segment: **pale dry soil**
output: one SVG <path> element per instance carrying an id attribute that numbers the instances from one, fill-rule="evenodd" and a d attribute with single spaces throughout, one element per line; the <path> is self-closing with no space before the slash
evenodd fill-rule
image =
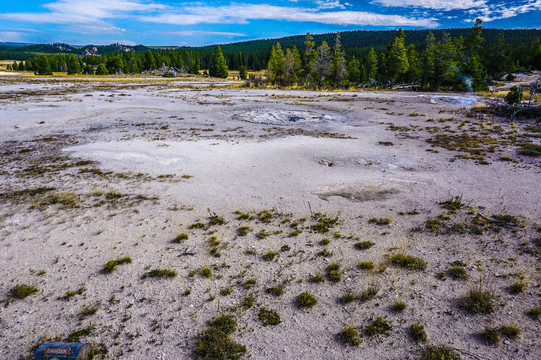
<path id="1" fill-rule="evenodd" d="M 416 359 L 423 346 L 409 340 L 408 327 L 417 321 L 425 326 L 429 344 L 451 346 L 466 359 L 540 359 L 540 322 L 526 315 L 529 308 L 539 307 L 539 257 L 541 202 L 539 158 L 518 155 L 519 142 L 540 142 L 532 120 L 511 121 L 482 112 L 484 100 L 473 95 L 382 92 L 326 92 L 236 89 L 197 80 L 169 81 L 89 81 L 3 77 L 0 82 L 0 358 L 21 359 L 30 354 L 32 347 L 47 339 L 63 339 L 72 332 L 93 326 L 91 333 L 80 340 L 102 345 L 104 359 L 193 359 L 196 338 L 206 327 L 207 321 L 221 314 L 232 314 L 240 324 L 232 339 L 247 346 L 246 359 Z M 470 134 L 483 137 L 481 154 L 444 148 L 428 140 L 437 135 Z M 470 289 L 480 287 L 494 295 L 494 313 L 472 315 L 460 307 L 460 300 Z M 503 337 L 497 346 L 489 346 L 479 337 L 484 326 L 516 325 L 522 331 L 516 340 Z M 425 259 L 427 266 L 419 272 L 389 265 L 388 256 L 403 253 Z M 343 345 L 337 335 L 345 326 L 355 326 L 364 340 L 359 347 Z M 393 326 L 387 335 L 363 336 L 365 326 L 378 316 Z M 340 263 L 341 281 L 310 282 L 311 275 L 324 275 L 329 263 Z M 338 298 L 350 291 L 355 297 L 372 285 L 379 290 L 373 299 L 343 304 Z M 265 327 L 257 317 L 261 307 L 278 311 L 281 324 Z M 11 289 L 20 283 L 36 286 L 39 291 L 21 300 L 11 296 Z M 444 273 L 457 260 L 465 264 L 468 280 L 456 280 Z M 302 310 L 295 301 L 301 292 L 309 292 L 319 300 L 315 307 Z M 318 213 L 338 220 L 323 234 L 314 227 Z M 108 274 L 102 270 L 107 261 L 128 256 L 133 260 Z M 161 279 L 143 276 L 154 268 L 175 270 L 177 277 Z M 454 213 L 438 204 L 457 196 L 463 207 Z M 512 215 L 517 223 L 497 223 L 491 220 L 494 214 Z M 511 294 L 508 287 L 517 281 L 526 283 L 524 293 Z M 403 313 L 389 310 L 397 299 L 407 304 Z M 375 271 L 360 270 L 357 263 L 372 260 Z M 353 245 L 361 240 L 375 243 L 370 249 L 360 250 Z M 249 294 L 256 298 L 252 309 L 240 306 Z M 268 287 L 282 287 L 281 297 L 266 293 Z M 372 224 L 371 218 L 389 218 L 389 225 Z M 211 216 L 223 217 L 224 224 L 209 225 Z M 429 219 L 440 221 L 433 232 L 425 226 Z M 213 272 L 207 279 L 199 271 L 206 266 Z M 262 256 L 270 251 L 278 253 L 271 262 Z M 188 235 L 180 243 L 173 241 L 180 232 Z"/>

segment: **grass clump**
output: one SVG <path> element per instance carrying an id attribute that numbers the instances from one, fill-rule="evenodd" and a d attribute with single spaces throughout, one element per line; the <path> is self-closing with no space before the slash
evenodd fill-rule
<path id="1" fill-rule="evenodd" d="M 129 257 L 125 257 L 121 258 L 118 258 L 114 260 L 112 260 L 108 262 L 104 265 L 104 272 L 108 273 L 112 273 L 116 268 L 118 266 L 124 264 L 128 264 L 132 263 L 132 259 Z"/>
<path id="2" fill-rule="evenodd" d="M 359 249 L 360 250 L 366 250 L 371 248 L 374 244 L 373 242 L 369 241 L 362 241 L 364 242 L 359 242 L 354 244 L 355 248 Z"/>
<path id="3" fill-rule="evenodd" d="M 180 243 L 183 241 L 188 239 L 189 238 L 188 234 L 183 232 L 176 235 L 174 239 L 175 242 Z"/>
<path id="4" fill-rule="evenodd" d="M 509 325 L 502 325 L 499 330 L 502 335 L 508 338 L 513 339 L 517 338 L 521 332 L 521 331 L 517 326 Z"/>
<path id="5" fill-rule="evenodd" d="M 196 359 L 207 360 L 214 360 L 218 359 L 239 360 L 247 351 L 246 346 L 235 342 L 229 336 L 236 330 L 237 324 L 236 320 L 229 315 L 222 315 L 209 322 L 209 327 L 197 338 L 195 351 Z"/>
<path id="6" fill-rule="evenodd" d="M 265 292 L 274 296 L 281 296 L 283 293 L 283 289 L 280 287 L 269 287 L 271 288 L 267 288 Z"/>
<path id="7" fill-rule="evenodd" d="M 462 308 L 469 312 L 473 314 L 489 314 L 494 312 L 494 297 L 492 293 L 485 290 L 484 291 L 480 285 L 478 288 L 474 288 L 470 289 L 466 295 L 461 299 L 461 304 Z"/>
<path id="8" fill-rule="evenodd" d="M 341 280 L 341 274 L 340 269 L 341 265 L 337 263 L 331 263 L 327 268 L 327 276 L 329 280 L 333 282 L 337 282 Z"/>
<path id="9" fill-rule="evenodd" d="M 218 226 L 226 224 L 225 223 L 225 221 L 223 217 L 213 214 L 213 215 L 209 217 L 209 219 L 208 226 L 212 226 L 214 225 Z"/>
<path id="10" fill-rule="evenodd" d="M 315 283 L 320 283 L 325 281 L 325 277 L 321 274 L 319 273 L 314 275 L 310 278 L 310 282 Z"/>
<path id="11" fill-rule="evenodd" d="M 205 224 L 201 222 L 197 222 L 192 224 L 189 226 L 189 229 L 204 229 L 206 228 L 206 224 Z"/>
<path id="12" fill-rule="evenodd" d="M 254 295 L 252 294 L 251 294 L 247 296 L 242 300 L 241 304 L 240 304 L 243 309 L 248 309 L 252 308 L 256 299 Z"/>
<path id="13" fill-rule="evenodd" d="M 373 262 L 369 261 L 364 261 L 366 262 L 359 262 L 358 267 L 359 269 L 364 270 L 372 270 L 374 269 L 374 265 Z"/>
<path id="14" fill-rule="evenodd" d="M 359 296 L 359 301 L 364 302 L 368 301 L 372 299 L 376 296 L 379 291 L 378 285 L 372 284 L 365 289 L 367 290 L 362 291 Z"/>
<path id="15" fill-rule="evenodd" d="M 369 219 L 369 223 L 373 223 L 377 225 L 388 225 L 391 223 L 391 219 L 390 217 L 382 218 L 374 218 L 376 217 Z"/>
<path id="16" fill-rule="evenodd" d="M 340 301 L 345 304 L 353 302 L 355 299 L 354 295 L 350 292 L 347 293 L 340 297 Z"/>
<path id="17" fill-rule="evenodd" d="M 462 360 L 460 354 L 450 347 L 445 345 L 440 345 L 436 346 L 434 345 L 430 345 L 425 347 L 421 353 L 419 360 Z"/>
<path id="18" fill-rule="evenodd" d="M 253 287 L 256 284 L 257 280 L 256 278 L 251 278 L 246 280 L 243 285 L 245 289 L 249 289 Z"/>
<path id="19" fill-rule="evenodd" d="M 316 305 L 318 302 L 317 298 L 309 293 L 305 292 L 302 292 L 297 298 L 298 305 L 302 308 L 310 308 Z"/>
<path id="20" fill-rule="evenodd" d="M 411 270 L 415 270 L 420 271 L 425 270 L 427 264 L 425 260 L 419 257 L 415 257 L 411 255 L 400 254 L 396 254 L 389 257 L 389 260 L 392 265 L 404 268 Z"/>
<path id="21" fill-rule="evenodd" d="M 531 307 L 533 308 L 528 309 L 526 313 L 532 320 L 538 320 L 541 315 L 541 308 Z"/>
<path id="22" fill-rule="evenodd" d="M 173 278 L 177 276 L 178 275 L 176 271 L 168 269 L 154 269 L 145 274 L 145 277 L 160 278 Z"/>
<path id="23" fill-rule="evenodd" d="M 481 334 L 482 339 L 490 345 L 495 345 L 499 343 L 500 339 L 499 333 L 497 328 L 495 328 L 485 327 Z"/>
<path id="24" fill-rule="evenodd" d="M 396 302 L 392 304 L 391 309 L 391 310 L 397 312 L 401 312 L 405 310 L 406 309 L 406 305 L 405 302 L 401 301 L 402 300 L 400 300 L 394 301 Z"/>
<path id="25" fill-rule="evenodd" d="M 520 282 L 516 282 L 510 285 L 509 290 L 510 293 L 514 295 L 520 294 L 520 293 L 524 292 L 524 291 L 526 287 L 526 283 L 522 281 L 518 281 Z"/>
<path id="26" fill-rule="evenodd" d="M 271 261 L 275 259 L 275 258 L 278 254 L 277 252 L 269 251 L 263 255 L 263 258 L 268 261 Z"/>
<path id="27" fill-rule="evenodd" d="M 338 217 L 332 218 L 334 217 L 329 217 L 328 215 L 319 213 L 317 213 L 312 216 L 313 219 L 317 221 L 317 223 L 311 227 L 314 232 L 323 234 L 329 232 L 336 224 L 338 220 Z"/>
<path id="28" fill-rule="evenodd" d="M 339 339 L 346 345 L 353 346 L 357 346 L 361 344 L 362 340 L 359 334 L 355 328 L 351 326 L 346 326 L 338 335 Z"/>
<path id="29" fill-rule="evenodd" d="M 210 267 L 206 266 L 202 268 L 201 268 L 200 272 L 202 276 L 206 278 L 210 278 L 212 275 L 212 271 Z"/>
<path id="30" fill-rule="evenodd" d="M 526 143 L 522 144 L 518 154 L 533 157 L 537 157 L 541 156 L 541 145 L 539 145 L 531 143 Z"/>
<path id="31" fill-rule="evenodd" d="M 40 290 L 36 287 L 31 285 L 23 284 L 18 284 L 10 289 L 10 297 L 20 299 L 22 299 L 32 295 L 38 292 Z"/>
<path id="32" fill-rule="evenodd" d="M 244 227 L 239 227 L 237 230 L 237 235 L 243 237 L 247 235 L 248 233 L 249 232 L 253 230 L 251 228 L 247 226 L 242 226 Z"/>
<path id="33" fill-rule="evenodd" d="M 281 323 L 281 321 L 279 313 L 273 310 L 271 310 L 264 308 L 260 308 L 258 316 L 260 321 L 262 322 L 264 326 L 273 325 L 277 325 Z"/>
<path id="34" fill-rule="evenodd" d="M 269 236 L 271 235 L 264 229 L 260 230 L 256 235 L 256 237 L 259 239 L 264 239 Z"/>
<path id="35" fill-rule="evenodd" d="M 98 310 L 98 307 L 94 306 L 89 306 L 91 307 L 86 307 L 81 310 L 81 317 L 86 317 L 94 315 Z"/>
<path id="36" fill-rule="evenodd" d="M 94 329 L 95 329 L 93 325 L 88 326 L 90 327 L 76 331 L 73 332 L 67 336 L 64 340 L 66 342 L 78 342 L 80 341 L 80 337 L 85 336 L 91 335 Z"/>
<path id="37" fill-rule="evenodd" d="M 409 331 L 410 339 L 415 342 L 425 342 L 427 341 L 427 337 L 426 333 L 424 329 L 424 325 L 423 325 L 419 323 L 415 323 L 410 326 Z"/>
<path id="38" fill-rule="evenodd" d="M 455 265 L 453 266 L 447 270 L 447 274 L 453 278 L 455 279 L 462 280 L 467 280 L 469 276 L 468 275 L 467 271 L 463 266 L 459 265 Z"/>
<path id="39" fill-rule="evenodd" d="M 456 211 L 461 209 L 464 205 L 462 202 L 462 196 L 455 196 L 457 197 L 452 197 L 449 199 L 445 201 L 439 203 L 442 208 L 447 210 L 452 213 L 455 213 Z"/>
<path id="40" fill-rule="evenodd" d="M 232 289 L 229 287 L 227 287 L 220 290 L 220 295 L 223 296 L 227 296 L 231 294 L 232 293 Z"/>
<path id="41" fill-rule="evenodd" d="M 392 326 L 381 317 L 377 317 L 376 319 L 371 321 L 371 323 L 366 326 L 364 331 L 366 335 L 370 337 L 378 335 L 388 335 L 392 328 Z"/>

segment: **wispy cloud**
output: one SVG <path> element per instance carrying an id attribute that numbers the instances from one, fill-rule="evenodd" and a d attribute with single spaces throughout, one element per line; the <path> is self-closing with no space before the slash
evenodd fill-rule
<path id="1" fill-rule="evenodd" d="M 391 15 L 357 11 L 324 11 L 312 8 L 288 7 L 262 4 L 232 4 L 234 5 L 216 7 L 208 6 L 192 6 L 176 9 L 171 9 L 160 14 L 140 17 L 141 21 L 182 25 L 211 24 L 222 24 L 226 23 L 245 24 L 252 20 L 275 20 L 297 22 L 311 22 L 327 24 L 344 25 L 402 26 L 427 27 L 435 27 L 440 24 L 433 18 L 412 18 L 399 15 Z"/>
<path id="2" fill-rule="evenodd" d="M 71 25 L 77 25 L 79 30 L 85 30 L 91 32 L 117 32 L 123 30 L 103 20 L 129 17 L 135 12 L 144 12 L 162 10 L 167 6 L 154 3 L 144 3 L 138 0 L 95 0 L 91 2 L 79 0 L 58 0 L 58 1 L 42 5 L 42 7 L 49 11 L 41 12 L 6 13 L 0 14 L 0 18 L 25 22 Z"/>
<path id="3" fill-rule="evenodd" d="M 487 4 L 487 0 L 373 0 L 372 2 L 385 6 L 390 7 L 414 7 L 447 11 L 452 10 L 463 10 L 481 7 Z"/>
<path id="4" fill-rule="evenodd" d="M 484 21 L 487 22 L 509 18 L 534 11 L 541 11 L 541 0 L 531 0 L 519 6 L 510 6 L 506 3 L 489 5 L 490 6 L 485 6 L 479 9 L 473 9 L 468 11 L 468 13 L 475 17 L 467 20 L 471 22 L 475 20 L 475 18 L 479 18 Z"/>

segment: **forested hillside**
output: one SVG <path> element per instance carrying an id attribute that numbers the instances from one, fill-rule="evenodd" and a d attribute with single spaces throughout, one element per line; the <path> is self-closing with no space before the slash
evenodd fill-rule
<path id="1" fill-rule="evenodd" d="M 392 86 L 398 83 L 408 83 L 424 89 L 451 88 L 455 90 L 473 89 L 478 90 L 486 89 L 493 79 L 511 72 L 541 69 L 541 30 L 532 29 L 510 30 L 484 29 L 479 19 L 472 28 L 466 29 L 391 31 L 356 31 L 318 35 L 294 36 L 270 40 L 261 40 L 195 48 L 159 49 L 137 46 L 133 47 L 116 44 L 104 47 L 91 46 L 73 47 L 66 44 L 11 46 L 0 46 L 0 57 L 26 61 L 13 62 L 12 69 L 34 71 L 38 74 L 49 74 L 53 71 L 65 71 L 69 74 L 107 74 L 138 73 L 160 69 L 171 69 L 175 72 L 198 74 L 201 69 L 211 69 L 211 75 L 227 77 L 227 68 L 240 71 L 243 78 L 249 70 L 267 70 L 267 80 L 274 84 L 337 87 L 364 84 L 383 86 Z M 225 60 L 215 58 L 217 54 Z"/>

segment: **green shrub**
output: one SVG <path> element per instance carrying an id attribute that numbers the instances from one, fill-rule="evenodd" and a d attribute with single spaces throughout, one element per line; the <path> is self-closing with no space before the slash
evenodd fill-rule
<path id="1" fill-rule="evenodd" d="M 279 313 L 273 310 L 266 309 L 264 308 L 260 308 L 258 317 L 261 322 L 262 322 L 264 326 L 273 325 L 277 325 L 281 323 L 281 321 Z"/>
<path id="2" fill-rule="evenodd" d="M 154 269 L 145 274 L 145 277 L 162 278 L 173 278 L 177 276 L 177 275 L 176 271 L 167 269 Z"/>
<path id="3" fill-rule="evenodd" d="M 371 248 L 374 244 L 373 242 L 369 241 L 365 241 L 363 242 L 359 242 L 354 244 L 355 247 L 360 250 L 366 250 Z"/>
<path id="4" fill-rule="evenodd" d="M 325 281 L 325 277 L 319 273 L 314 275 L 310 278 L 310 282 L 315 283 L 320 283 Z"/>
<path id="5" fill-rule="evenodd" d="M 367 262 L 359 262 L 358 267 L 359 269 L 364 270 L 372 270 L 374 269 L 374 265 L 373 262 L 369 261 L 365 261 Z"/>
<path id="6" fill-rule="evenodd" d="M 455 265 L 447 270 L 447 274 L 453 278 L 456 279 L 463 280 L 467 280 L 469 276 L 468 275 L 467 270 L 463 267 L 459 265 Z"/>
<path id="7" fill-rule="evenodd" d="M 514 86 L 509 89 L 509 91 L 505 97 L 505 99 L 506 103 L 512 106 L 519 106 L 522 99 L 522 91 L 521 87 L 515 86 Z"/>
<path id="8" fill-rule="evenodd" d="M 485 327 L 482 333 L 481 332 L 481 336 L 488 344 L 492 345 L 495 345 L 499 343 L 500 339 L 498 329 L 494 328 Z"/>
<path id="9" fill-rule="evenodd" d="M 283 293 L 283 289 L 279 287 L 271 287 L 266 289 L 266 293 L 269 294 L 276 296 L 281 296 Z"/>
<path id="10" fill-rule="evenodd" d="M 411 255 L 400 254 L 396 254 L 389 257 L 390 262 L 392 265 L 404 268 L 411 270 L 415 270 L 420 271 L 425 270 L 427 264 L 425 260 L 419 257 L 415 257 Z"/>
<path id="11" fill-rule="evenodd" d="M 132 263 L 132 259 L 129 257 L 125 257 L 121 258 L 118 258 L 114 260 L 112 260 L 108 262 L 104 265 L 104 272 L 108 273 L 112 273 L 115 270 L 116 266 L 124 264 L 128 264 Z"/>
<path id="12" fill-rule="evenodd" d="M 425 342 L 427 341 L 427 337 L 426 333 L 424 329 L 424 325 L 423 325 L 419 323 L 415 323 L 410 326 L 409 331 L 410 337 L 412 341 L 417 342 Z"/>
<path id="13" fill-rule="evenodd" d="M 210 267 L 206 266 L 202 268 L 201 268 L 200 272 L 202 276 L 207 277 L 205 278 L 210 278 L 212 275 L 212 271 Z"/>
<path id="14" fill-rule="evenodd" d="M 521 331 L 517 326 L 509 325 L 503 325 L 500 327 L 500 331 L 502 335 L 508 338 L 513 339 L 517 338 Z"/>
<path id="15" fill-rule="evenodd" d="M 14 298 L 21 299 L 25 298 L 34 294 L 38 292 L 40 290 L 36 287 L 31 285 L 23 284 L 18 284 L 10 289 L 10 296 Z"/>
<path id="16" fill-rule="evenodd" d="M 540 157 L 541 155 L 541 145 L 539 145 L 531 143 L 526 143 L 522 144 L 518 154 L 533 157 Z"/>
<path id="17" fill-rule="evenodd" d="M 318 302 L 316 297 L 306 292 L 300 294 L 297 298 L 298 305 L 302 308 L 307 308 L 315 306 Z"/>
<path id="18" fill-rule="evenodd" d="M 237 230 L 237 235 L 242 237 L 247 235 L 248 233 L 249 232 L 253 230 L 249 227 L 245 226 L 241 227 L 240 226 Z"/>
<path id="19" fill-rule="evenodd" d="M 361 302 L 365 302 L 370 300 L 374 298 L 377 294 L 379 290 L 379 288 L 374 284 L 370 284 L 364 291 L 360 293 L 359 298 L 359 299 Z"/>
<path id="20" fill-rule="evenodd" d="M 461 305 L 464 309 L 473 314 L 488 314 L 494 312 L 494 297 L 492 293 L 484 290 L 479 286 L 478 288 L 474 288 L 470 289 L 466 295 L 461 300 Z"/>
<path id="21" fill-rule="evenodd" d="M 526 285 L 526 283 L 521 281 L 520 282 L 516 282 L 511 285 L 510 284 L 509 291 L 510 293 L 516 295 L 521 293 L 524 292 Z"/>
<path id="22" fill-rule="evenodd" d="M 174 241 L 179 243 L 183 241 L 183 240 L 187 240 L 189 238 L 187 233 L 181 233 L 177 234 L 174 240 Z"/>
<path id="23" fill-rule="evenodd" d="M 459 353 L 458 354 L 455 350 L 448 346 L 442 345 L 436 346 L 430 345 L 425 347 L 421 353 L 419 360 L 460 360 L 462 359 Z"/>
<path id="24" fill-rule="evenodd" d="M 374 321 L 373 319 L 370 324 L 365 327 L 365 334 L 370 337 L 378 335 L 388 335 L 392 328 L 390 324 L 387 322 L 381 317 L 377 317 Z"/>
<path id="25" fill-rule="evenodd" d="M 353 346 L 357 346 L 361 344 L 362 340 L 359 334 L 355 328 L 350 326 L 346 326 L 338 335 L 338 336 L 343 343 L 347 345 Z"/>
<path id="26" fill-rule="evenodd" d="M 269 251 L 263 255 L 263 258 L 268 261 L 271 261 L 275 259 L 276 255 L 278 255 L 278 253 L 277 252 Z"/>
<path id="27" fill-rule="evenodd" d="M 237 324 L 235 319 L 228 315 L 223 315 L 209 322 L 209 327 L 200 335 L 196 341 L 196 345 L 195 354 L 197 359 L 206 360 L 214 360 L 218 359 L 237 360 L 241 358 L 247 351 L 246 346 L 237 343 L 230 338 L 230 335 L 236 330 Z"/>
<path id="28" fill-rule="evenodd" d="M 391 307 L 392 310 L 396 312 L 401 312 L 405 310 L 406 309 L 406 305 L 405 302 L 401 301 L 402 300 L 397 300 Z"/>
<path id="29" fill-rule="evenodd" d="M 391 219 L 390 217 L 384 218 L 374 218 L 376 217 L 369 219 L 369 223 L 373 223 L 377 225 L 388 225 L 391 223 Z"/>
<path id="30" fill-rule="evenodd" d="M 355 299 L 354 295 L 350 292 L 347 293 L 340 297 L 340 301 L 345 304 L 353 302 Z"/>
<path id="31" fill-rule="evenodd" d="M 536 320 L 541 316 L 541 308 L 531 307 L 533 308 L 528 309 L 526 313 L 531 319 Z"/>

